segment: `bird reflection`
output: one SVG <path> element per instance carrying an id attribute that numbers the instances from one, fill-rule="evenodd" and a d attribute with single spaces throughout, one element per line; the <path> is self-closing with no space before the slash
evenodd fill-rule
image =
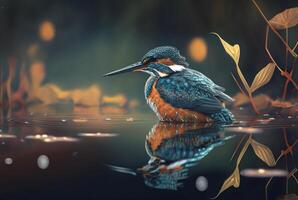
<path id="1" fill-rule="evenodd" d="M 224 141 L 230 138 L 225 136 L 223 127 L 212 124 L 175 124 L 160 122 L 153 127 L 146 137 L 145 146 L 146 151 L 150 158 L 146 165 L 134 171 L 130 169 L 116 166 L 110 166 L 111 169 L 118 172 L 136 175 L 140 174 L 144 179 L 145 184 L 150 187 L 161 189 L 177 190 L 182 184 L 182 180 L 187 178 L 189 169 L 194 166 L 210 152 L 216 147 L 224 144 Z"/>

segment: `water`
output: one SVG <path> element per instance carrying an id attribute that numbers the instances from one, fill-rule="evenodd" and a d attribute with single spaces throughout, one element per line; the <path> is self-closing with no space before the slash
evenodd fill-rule
<path id="1" fill-rule="evenodd" d="M 123 115 L 100 115 L 97 111 L 77 112 L 46 109 L 42 109 L 48 112 L 20 112 L 3 121 L 0 138 L 0 199 L 170 199 L 209 199 L 215 196 L 224 182 L 234 171 L 239 153 L 249 138 L 262 144 L 272 151 L 276 160 L 281 152 L 297 141 L 297 117 L 293 115 L 289 118 L 276 115 L 265 115 L 261 118 L 255 119 L 243 115 L 239 118 L 239 122 L 231 127 L 224 127 L 207 124 L 174 124 L 158 123 L 153 113 L 145 114 L 135 113 Z M 243 156 L 239 165 L 240 179 L 240 188 L 229 188 L 220 195 L 218 199 L 266 199 L 265 186 L 271 175 L 275 175 L 268 187 L 267 198 L 272 199 L 282 198 L 288 193 L 290 198 L 297 199 L 298 185 L 293 178 L 285 178 L 292 171 L 297 178 L 298 174 L 293 171 L 297 166 L 297 144 L 287 155 L 281 158 L 275 167 L 269 167 L 257 157 L 250 145 Z M 237 151 L 233 154 L 240 141 L 241 143 Z"/>

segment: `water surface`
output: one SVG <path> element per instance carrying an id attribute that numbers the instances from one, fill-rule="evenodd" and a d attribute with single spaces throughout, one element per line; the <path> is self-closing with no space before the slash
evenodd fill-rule
<path id="1" fill-rule="evenodd" d="M 240 174 L 240 188 L 231 188 L 223 192 L 217 199 L 266 199 L 265 187 L 271 175 L 275 176 L 268 186 L 267 199 L 273 199 L 284 198 L 287 193 L 295 200 L 298 190 L 298 186 L 294 178 L 287 178 L 288 173 L 293 172 L 297 178 L 298 174 L 293 171 L 297 166 L 297 146 L 292 145 L 297 142 L 297 130 L 298 120 L 296 116 L 286 117 L 267 115 L 256 118 L 240 116 L 236 125 L 228 127 L 207 124 L 175 124 L 159 123 L 153 114 L 144 114 L 136 113 L 116 115 L 101 115 L 96 112 L 82 112 L 62 111 L 58 109 L 45 112 L 23 112 L 15 113 L 7 119 L 3 120 L 0 138 L 0 189 L 1 199 L 162 199 L 209 199 L 215 196 L 224 182 L 234 171 L 239 153 L 249 137 L 271 150 L 276 160 L 282 151 L 288 149 L 286 156 L 282 156 L 275 167 L 269 167 L 254 153 L 253 148 L 249 146 L 243 157 L 239 166 Z M 235 150 L 240 142 L 240 146 L 234 155 Z"/>

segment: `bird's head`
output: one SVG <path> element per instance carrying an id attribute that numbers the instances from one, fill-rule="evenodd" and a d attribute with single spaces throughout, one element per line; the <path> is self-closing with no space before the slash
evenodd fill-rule
<path id="1" fill-rule="evenodd" d="M 174 47 L 168 46 L 160 46 L 162 47 L 157 47 L 149 51 L 143 56 L 142 60 L 133 64 L 118 70 L 113 71 L 104 75 L 105 76 L 109 76 L 123 73 L 128 72 L 136 72 L 138 71 L 145 72 L 151 75 L 156 76 L 162 77 L 167 76 L 173 73 L 181 71 L 186 67 L 189 65 L 186 61 L 185 57 L 181 56 L 179 50 Z"/>

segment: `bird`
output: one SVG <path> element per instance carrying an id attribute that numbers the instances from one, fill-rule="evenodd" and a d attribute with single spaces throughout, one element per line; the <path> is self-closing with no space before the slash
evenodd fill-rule
<path id="1" fill-rule="evenodd" d="M 182 56 L 177 48 L 170 46 L 160 46 L 150 50 L 140 59 L 142 60 L 128 66 L 103 75 L 104 77 L 131 72 L 144 72 L 150 75 L 146 82 L 144 90 L 145 97 L 147 102 L 160 120 L 165 122 L 188 123 L 211 123 L 230 124 L 235 121 L 235 117 L 225 106 L 225 102 L 232 102 L 233 98 L 226 94 L 224 88 L 214 83 L 212 80 L 202 73 L 191 68 L 185 57 Z"/>

